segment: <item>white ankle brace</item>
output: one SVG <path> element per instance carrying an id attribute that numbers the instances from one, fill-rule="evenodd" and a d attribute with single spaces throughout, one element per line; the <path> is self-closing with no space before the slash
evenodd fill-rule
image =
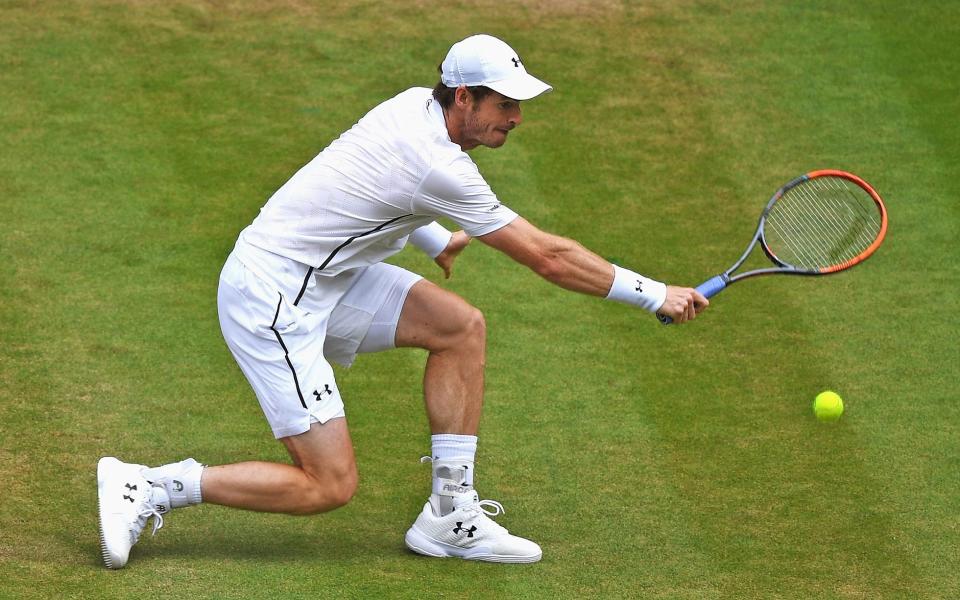
<path id="1" fill-rule="evenodd" d="M 456 474 L 451 478 L 458 479 L 457 484 L 464 483 L 473 486 L 473 470 L 478 438 L 470 435 L 448 434 L 436 434 L 431 436 L 431 448 L 435 479 L 438 466 L 442 463 L 449 467 L 463 469 L 463 474 Z"/>

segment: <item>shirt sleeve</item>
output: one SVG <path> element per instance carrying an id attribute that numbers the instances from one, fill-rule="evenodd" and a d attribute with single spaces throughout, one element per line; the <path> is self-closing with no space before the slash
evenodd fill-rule
<path id="1" fill-rule="evenodd" d="M 440 166 L 434 166 L 423 179 L 412 199 L 413 208 L 416 213 L 451 219 L 472 237 L 481 236 L 499 229 L 513 221 L 518 215 L 500 202 L 481 175 L 473 162 L 467 159 Z"/>

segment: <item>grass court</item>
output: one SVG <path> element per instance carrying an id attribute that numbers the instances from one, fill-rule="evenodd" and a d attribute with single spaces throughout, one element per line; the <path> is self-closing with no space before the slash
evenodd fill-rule
<path id="1" fill-rule="evenodd" d="M 955 2 L 517 0 L 513 2 L 69 1 L 3 0 L 0 14 L 0 598 L 127 598 L 138 595 L 196 598 L 953 598 L 960 587 L 960 434 L 957 260 L 960 135 L 960 6 Z M 501 200 L 544 229 L 574 238 L 611 260 L 670 283 L 696 286 L 738 257 L 769 194 L 794 176 L 818 168 L 848 169 L 872 183 L 888 203 L 891 231 L 876 256 L 848 273 L 828 278 L 763 278 L 727 289 L 701 318 L 685 327 L 663 327 L 643 311 L 565 292 L 476 242 L 462 254 L 449 281 L 417 250 L 406 250 L 394 260 L 459 293 L 484 311 L 489 328 L 486 401 L 477 464 L 477 490 L 508 509 L 497 521 L 544 547 L 538 565 L 508 566 L 425 559 L 405 550 L 403 536 L 429 492 L 428 430 L 419 393 L 424 353 L 408 349 L 362 358 L 351 370 L 339 370 L 361 476 L 360 490 L 349 507 L 311 519 L 259 514 L 206 505 L 168 515 L 163 531 L 135 546 L 127 569 L 111 573 L 101 566 L 97 539 L 95 465 L 102 454 L 154 465 L 192 456 L 209 465 L 250 459 L 287 460 L 220 336 L 215 307 L 218 272 L 236 237 L 276 188 L 368 109 L 411 85 L 434 86 L 437 66 L 452 43 L 478 31 L 500 36 L 520 52 L 529 70 L 556 89 L 523 105 L 525 121 L 503 148 L 471 153 Z M 841 393 L 848 409 L 838 424 L 822 425 L 811 415 L 812 398 L 826 388 Z"/>

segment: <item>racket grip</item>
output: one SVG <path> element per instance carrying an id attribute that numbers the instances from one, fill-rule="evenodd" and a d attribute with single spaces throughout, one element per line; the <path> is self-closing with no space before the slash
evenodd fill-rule
<path id="1" fill-rule="evenodd" d="M 728 279 L 722 275 L 718 275 L 698 285 L 695 289 L 708 299 L 716 295 L 726 287 Z M 657 313 L 657 317 L 660 322 L 665 325 L 670 325 L 673 321 L 671 317 Z"/>
<path id="2" fill-rule="evenodd" d="M 727 286 L 727 279 L 721 274 L 710 279 L 696 287 L 696 290 L 708 299 L 714 296 L 721 291 Z"/>

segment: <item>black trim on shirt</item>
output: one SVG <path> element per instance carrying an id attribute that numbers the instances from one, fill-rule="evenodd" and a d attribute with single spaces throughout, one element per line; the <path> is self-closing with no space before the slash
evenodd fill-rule
<path id="1" fill-rule="evenodd" d="M 297 306 L 304 294 L 308 284 L 309 280 L 313 273 L 315 268 L 311 266 L 308 270 L 303 282 L 302 286 L 293 304 Z"/>
<path id="2" fill-rule="evenodd" d="M 318 270 L 323 270 L 341 250 L 357 239 L 377 232 L 389 225 L 404 218 L 413 216 L 412 214 L 408 214 L 392 219 L 381 224 L 373 229 L 349 238 L 343 243 L 332 251 L 330 255 L 326 258 L 318 268 Z"/>
<path id="3" fill-rule="evenodd" d="M 319 267 L 310 267 L 305 276 L 302 285 L 293 305 L 298 306 L 307 288 L 309 281 L 315 270 L 323 270 L 341 250 L 357 239 L 377 232 L 389 225 L 413 214 L 400 216 L 385 222 L 370 230 L 349 238 L 343 243 L 332 251 Z"/>

